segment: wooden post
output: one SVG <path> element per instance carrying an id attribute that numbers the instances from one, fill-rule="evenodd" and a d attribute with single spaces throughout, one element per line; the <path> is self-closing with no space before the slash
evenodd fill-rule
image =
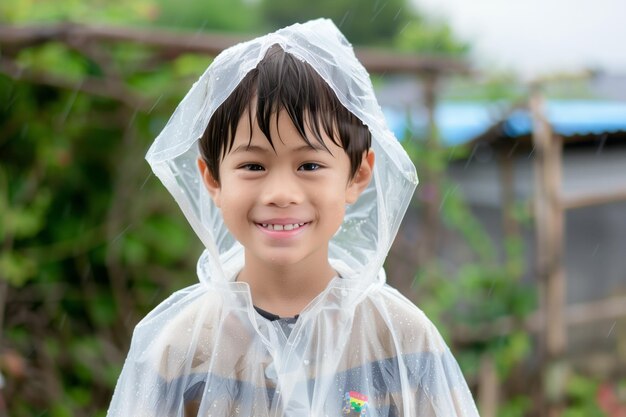
<path id="1" fill-rule="evenodd" d="M 436 257 L 439 237 L 439 218 L 441 173 L 437 173 L 431 164 L 425 163 L 418 167 L 420 184 L 413 198 L 419 201 L 420 210 L 418 216 L 420 231 L 420 237 L 411 241 L 397 241 L 401 248 L 405 248 L 410 257 L 406 263 L 409 269 L 401 267 L 402 261 L 395 264 L 391 262 L 386 265 L 388 282 L 408 297 L 416 301 L 416 295 L 413 289 L 413 279 L 416 268 L 424 268 Z M 439 146 L 436 126 L 435 113 L 437 98 L 437 84 L 438 76 L 436 72 L 429 72 L 417 75 L 423 87 L 421 99 L 427 114 L 427 131 L 424 139 L 426 149 L 430 152 L 436 151 Z"/>
<path id="2" fill-rule="evenodd" d="M 426 164 L 422 169 L 422 177 L 424 181 L 422 188 L 422 193 L 425 209 L 423 221 L 424 231 L 424 238 L 421 243 L 421 252 L 419 258 L 420 263 L 427 264 L 435 258 L 437 254 L 439 239 L 439 216 L 441 196 L 441 173 L 437 171 L 437 164 Z M 424 103 L 427 113 L 427 129 L 426 146 L 428 153 L 436 155 L 440 145 L 437 130 L 435 115 L 437 96 L 436 92 L 437 82 L 437 77 L 435 73 L 430 73 L 423 77 L 424 93 Z"/>
<path id="3" fill-rule="evenodd" d="M 478 405 L 481 417 L 496 417 L 499 405 L 499 389 L 500 383 L 494 361 L 490 354 L 486 352 L 481 359 L 479 374 L 478 399 Z"/>
<path id="4" fill-rule="evenodd" d="M 563 259 L 564 212 L 560 201 L 562 168 L 561 164 L 562 146 L 562 139 L 554 135 L 548 122 L 545 117 L 543 99 L 536 85 L 532 91 L 529 103 L 533 121 L 533 132 L 532 136 L 535 154 L 535 180 L 534 201 L 537 257 L 537 275 L 539 284 L 541 306 L 545 320 L 542 337 L 543 379 L 542 401 L 547 417 L 556 417 L 562 413 L 564 402 L 564 391 L 567 374 L 567 367 L 564 360 L 567 339 L 565 314 L 566 300 L 566 284 Z"/>

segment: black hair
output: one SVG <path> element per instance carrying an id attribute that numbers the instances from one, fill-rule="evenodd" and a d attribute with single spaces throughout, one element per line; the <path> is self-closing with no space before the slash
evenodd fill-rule
<path id="1" fill-rule="evenodd" d="M 274 150 L 275 149 L 270 133 L 271 119 L 284 109 L 305 142 L 313 147 L 311 140 L 315 140 L 328 150 L 322 139 L 322 132 L 326 134 L 334 143 L 344 149 L 350 160 L 350 178 L 354 177 L 361 164 L 363 152 L 368 151 L 371 145 L 371 133 L 364 123 L 342 105 L 330 87 L 310 65 L 285 52 L 275 44 L 254 69 L 247 74 L 229 97 L 217 108 L 200 140 L 200 152 L 213 178 L 219 182 L 219 162 L 232 149 L 238 123 L 247 110 L 251 127 L 254 113 L 261 130 Z M 305 125 L 310 128 L 313 138 L 306 137 Z M 252 107 L 256 101 L 256 113 Z"/>

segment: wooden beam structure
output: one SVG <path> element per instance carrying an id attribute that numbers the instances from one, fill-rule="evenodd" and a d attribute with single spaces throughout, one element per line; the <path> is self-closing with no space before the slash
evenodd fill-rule
<path id="1" fill-rule="evenodd" d="M 128 42 L 155 48 L 165 53 L 169 57 L 185 53 L 199 53 L 215 56 L 225 49 L 238 43 L 251 39 L 257 35 L 238 35 L 219 33 L 195 32 L 196 33 L 180 32 L 150 27 L 136 28 L 63 23 L 49 26 L 0 26 L 0 43 L 3 53 L 10 53 L 20 49 L 53 41 L 68 43 L 115 42 Z M 364 66 L 372 73 L 455 74 L 471 74 L 471 69 L 464 60 L 433 56 L 429 57 L 372 48 L 355 47 L 355 53 Z"/>
<path id="2" fill-rule="evenodd" d="M 469 328 L 465 326 L 454 326 L 451 332 L 454 341 L 463 344 L 488 341 L 518 331 L 523 331 L 534 334 L 543 334 L 550 318 L 541 309 L 522 319 L 515 317 L 502 317 L 491 322 L 473 326 Z M 626 317 L 626 296 L 616 296 L 609 298 L 591 302 L 569 305 L 565 309 L 565 322 L 566 328 L 606 321 L 616 321 Z"/>

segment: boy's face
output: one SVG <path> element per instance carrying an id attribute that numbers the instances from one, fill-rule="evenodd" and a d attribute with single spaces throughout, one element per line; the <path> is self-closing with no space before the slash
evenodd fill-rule
<path id="1" fill-rule="evenodd" d="M 303 260 L 314 260 L 319 257 L 320 262 L 327 262 L 329 242 L 342 223 L 346 204 L 354 203 L 371 178 L 374 156 L 371 150 L 364 158 L 361 167 L 353 179 L 349 178 L 350 162 L 346 152 L 327 137 L 323 138 L 328 151 L 315 141 L 312 142 L 316 148 L 309 147 L 301 137 L 286 113 L 281 112 L 270 126 L 274 151 L 255 121 L 251 134 L 247 114 L 243 116 L 238 125 L 232 149 L 220 162 L 220 184 L 212 178 L 203 160 L 198 160 L 204 181 L 216 204 L 221 210 L 226 225 L 235 238 L 244 246 L 247 260 L 252 259 L 271 265 L 281 266 L 294 265 Z"/>

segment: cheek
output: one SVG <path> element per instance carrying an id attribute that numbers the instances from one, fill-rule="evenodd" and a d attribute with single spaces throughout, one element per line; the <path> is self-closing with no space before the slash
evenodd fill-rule
<path id="1" fill-rule="evenodd" d="M 244 223 L 247 221 L 247 213 L 250 208 L 251 202 L 251 191 L 241 189 L 241 187 L 232 187 L 234 185 L 225 180 L 222 186 L 222 191 L 220 195 L 220 207 L 223 219 L 230 231 L 233 232 Z M 234 189 L 238 189 L 238 192 L 230 192 Z"/>
<path id="2" fill-rule="evenodd" d="M 324 210 L 331 221 L 333 225 L 339 227 L 343 221 L 345 213 L 345 191 L 339 187 L 331 189 L 327 189 L 323 195 L 325 203 L 324 204 Z"/>

